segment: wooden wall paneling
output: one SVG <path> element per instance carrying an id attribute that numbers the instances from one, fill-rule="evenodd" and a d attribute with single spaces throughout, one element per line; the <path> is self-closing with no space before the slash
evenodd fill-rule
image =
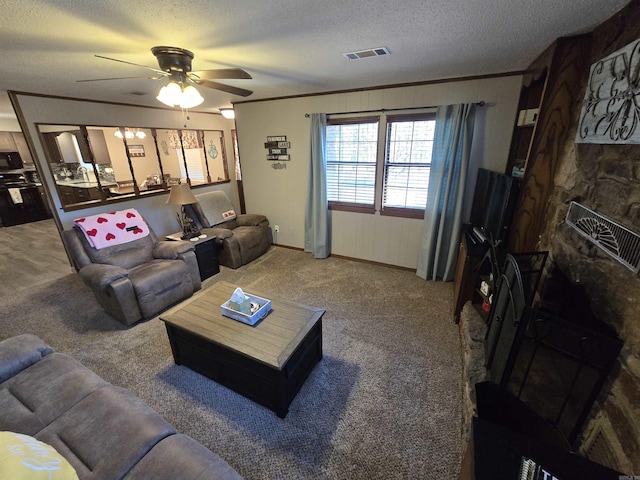
<path id="1" fill-rule="evenodd" d="M 559 158 L 571 131 L 573 113 L 581 105 L 583 92 L 580 80 L 586 77 L 589 66 L 590 46 L 591 36 L 589 34 L 557 39 L 551 63 L 548 67 L 548 77 L 530 150 L 526 171 L 521 184 L 518 203 L 508 241 L 508 249 L 513 253 L 535 251 L 545 223 L 546 208 Z"/>

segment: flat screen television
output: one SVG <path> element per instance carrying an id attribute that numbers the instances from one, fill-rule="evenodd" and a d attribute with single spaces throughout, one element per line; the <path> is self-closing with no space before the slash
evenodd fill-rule
<path id="1" fill-rule="evenodd" d="M 482 235 L 495 244 L 498 242 L 505 243 L 508 235 L 516 205 L 519 185 L 518 180 L 510 176 L 483 168 L 479 168 L 476 183 L 470 217 L 470 223 L 476 232 L 481 232 L 476 234 L 482 240 Z"/>

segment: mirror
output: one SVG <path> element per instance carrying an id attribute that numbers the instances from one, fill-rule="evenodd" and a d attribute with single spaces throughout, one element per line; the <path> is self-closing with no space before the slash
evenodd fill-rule
<path id="1" fill-rule="evenodd" d="M 108 202 L 168 190 L 172 185 L 187 182 L 193 186 L 229 181 L 223 130 L 186 130 L 107 126 L 79 126 L 40 124 L 38 128 L 47 158 L 63 207 Z"/>

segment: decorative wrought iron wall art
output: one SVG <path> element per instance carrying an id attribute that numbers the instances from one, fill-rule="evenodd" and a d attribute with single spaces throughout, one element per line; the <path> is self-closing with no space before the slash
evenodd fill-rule
<path id="1" fill-rule="evenodd" d="M 576 143 L 595 143 L 604 144 L 627 143 L 640 143 L 640 130 L 638 126 L 640 119 L 640 39 L 624 47 L 592 65 L 581 113 L 579 127 L 576 137 Z"/>

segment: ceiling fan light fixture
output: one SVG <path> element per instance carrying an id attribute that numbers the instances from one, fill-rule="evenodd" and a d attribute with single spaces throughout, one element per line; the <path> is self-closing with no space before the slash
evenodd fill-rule
<path id="1" fill-rule="evenodd" d="M 173 107 L 180 104 L 180 100 L 182 95 L 182 91 L 180 86 L 176 83 L 172 81 L 166 85 L 161 88 L 158 95 L 156 99 L 162 103 L 170 107 Z"/>
<path id="2" fill-rule="evenodd" d="M 181 94 L 181 98 L 179 104 L 182 109 L 188 109 L 193 108 L 203 103 L 204 99 L 195 87 L 189 85 L 182 90 Z"/>
<path id="3" fill-rule="evenodd" d="M 183 88 L 177 83 L 172 81 L 160 89 L 160 91 L 156 99 L 168 106 L 172 107 L 179 106 L 183 109 L 188 109 L 193 108 L 203 103 L 204 99 L 194 86 L 189 85 Z"/>
<path id="4" fill-rule="evenodd" d="M 233 108 L 219 108 L 219 110 L 223 117 L 227 118 L 228 119 L 234 119 L 235 117 L 235 112 Z"/>

